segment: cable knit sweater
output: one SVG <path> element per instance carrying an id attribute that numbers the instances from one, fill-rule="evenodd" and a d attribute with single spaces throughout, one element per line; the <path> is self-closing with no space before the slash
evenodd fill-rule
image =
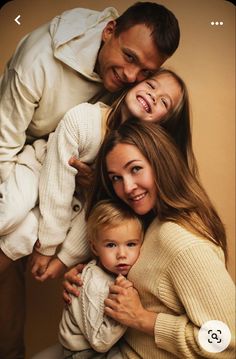
<path id="1" fill-rule="evenodd" d="M 143 359 L 198 358 L 231 359 L 235 358 L 235 287 L 224 265 L 224 257 L 220 248 L 209 241 L 196 236 L 174 223 L 168 222 L 161 224 L 155 219 L 147 230 L 139 258 L 130 271 L 128 277 L 134 284 L 139 293 L 142 303 L 145 309 L 158 313 L 154 330 L 154 338 L 134 329 L 129 328 L 124 337 L 124 343 L 121 347 L 123 357 L 131 359 Z M 229 347 L 220 353 L 212 353 L 204 351 L 199 344 L 198 337 L 198 332 L 202 324 L 210 320 L 219 320 L 225 322 L 231 330 L 232 339 Z"/>
<path id="2" fill-rule="evenodd" d="M 127 328 L 110 318 L 104 315 L 104 301 L 107 297 L 109 292 L 109 286 L 114 280 L 114 276 L 106 272 L 96 265 L 96 261 L 92 260 L 84 269 L 82 273 L 83 285 L 80 290 L 80 297 L 73 297 L 71 305 L 63 311 L 62 319 L 59 328 L 59 340 L 64 347 L 73 351 L 79 351 L 91 348 L 98 352 L 107 352 L 120 338 L 124 333 Z"/>
<path id="3" fill-rule="evenodd" d="M 42 254 L 49 255 L 53 255 L 58 245 L 64 242 L 58 257 L 68 266 L 87 259 L 90 253 L 89 247 L 86 238 L 86 226 L 84 216 L 84 211 L 80 211 L 78 215 L 77 221 L 79 221 L 79 230 L 68 232 L 71 224 L 73 195 L 75 190 L 75 178 L 77 170 L 72 167 L 68 164 L 68 159 L 74 155 L 82 161 L 89 163 L 93 162 L 97 154 L 105 133 L 105 126 L 103 127 L 103 120 L 109 108 L 101 102 L 94 105 L 87 103 L 76 106 L 68 111 L 49 140 L 47 154 L 41 171 L 39 189 L 39 205 L 40 209 L 39 230 L 39 239 L 41 246 L 39 250 Z"/>

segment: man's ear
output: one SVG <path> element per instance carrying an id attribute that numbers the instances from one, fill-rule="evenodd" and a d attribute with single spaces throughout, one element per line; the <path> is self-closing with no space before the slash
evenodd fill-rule
<path id="1" fill-rule="evenodd" d="M 114 20 L 110 21 L 109 21 L 103 30 L 102 35 L 102 41 L 105 42 L 110 39 L 113 34 L 114 34 L 116 26 L 116 21 Z"/>

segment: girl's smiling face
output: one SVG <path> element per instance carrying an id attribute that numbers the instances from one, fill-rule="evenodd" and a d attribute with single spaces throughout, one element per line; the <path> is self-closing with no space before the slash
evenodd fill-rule
<path id="1" fill-rule="evenodd" d="M 154 208 L 157 200 L 157 191 L 155 183 L 155 174 L 150 164 L 136 146 L 123 143 L 119 143 L 110 151 L 106 157 L 106 165 L 108 174 L 113 186 L 114 191 L 119 198 L 130 206 L 136 214 L 142 215 L 146 214 Z"/>
<path id="2" fill-rule="evenodd" d="M 180 101 L 182 96 L 181 88 L 176 79 L 172 75 L 167 73 L 163 73 L 152 77 L 152 78 L 143 81 L 128 91 L 128 92 L 125 98 L 124 105 L 122 111 L 122 115 L 125 119 L 131 115 L 142 120 L 151 121 L 155 122 L 159 121 L 170 112 L 175 108 L 176 108 Z"/>

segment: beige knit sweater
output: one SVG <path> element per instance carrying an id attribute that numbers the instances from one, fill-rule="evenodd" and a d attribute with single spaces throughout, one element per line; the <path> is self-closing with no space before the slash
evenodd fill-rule
<path id="1" fill-rule="evenodd" d="M 207 240 L 199 238 L 176 224 L 169 222 L 161 224 L 155 219 L 147 231 L 139 259 L 132 268 L 129 274 L 129 278 L 134 284 L 140 295 L 141 301 L 144 307 L 149 310 L 158 313 L 154 331 L 154 338 L 143 333 L 129 328 L 124 337 L 125 343 L 122 347 L 122 354 L 125 358 L 134 359 L 201 358 L 228 359 L 235 358 L 234 350 L 235 346 L 235 287 L 225 267 L 222 250 Z M 203 350 L 198 341 L 198 331 L 202 324 L 210 320 L 219 320 L 225 322 L 231 330 L 232 338 L 229 347 L 220 353 L 210 353 Z"/>

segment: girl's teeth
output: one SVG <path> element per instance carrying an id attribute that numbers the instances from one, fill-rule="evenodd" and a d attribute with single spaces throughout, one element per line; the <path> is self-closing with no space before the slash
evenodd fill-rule
<path id="1" fill-rule="evenodd" d="M 148 104 L 143 98 L 139 96 L 138 99 L 138 100 L 142 105 L 146 111 L 146 112 L 150 112 L 150 106 Z"/>

